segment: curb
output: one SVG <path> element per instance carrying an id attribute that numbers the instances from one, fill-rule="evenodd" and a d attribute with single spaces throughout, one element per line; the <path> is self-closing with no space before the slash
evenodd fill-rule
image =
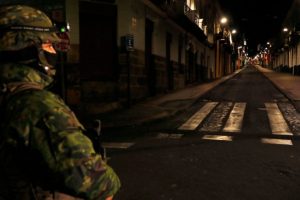
<path id="1" fill-rule="evenodd" d="M 133 123 L 125 123 L 117 125 L 110 124 L 104 125 L 103 123 L 103 128 L 107 129 L 122 128 L 126 128 L 126 127 L 142 125 L 169 118 L 174 116 L 180 113 L 191 106 L 192 105 L 202 96 L 203 96 L 221 84 L 222 84 L 239 74 L 239 73 L 245 69 L 246 68 L 242 68 L 242 69 L 237 70 L 231 74 L 224 77 L 217 81 L 219 81 L 219 82 L 214 84 L 213 86 L 206 91 L 190 100 L 192 101 L 191 102 L 175 110 L 165 110 L 160 113 L 150 116 L 148 116 L 132 122 Z"/>
<path id="2" fill-rule="evenodd" d="M 300 104 L 298 107 L 297 105 L 297 101 L 293 99 L 290 95 L 286 93 L 284 89 L 280 88 L 275 82 L 276 81 L 274 81 L 266 75 L 265 74 L 265 73 L 261 71 L 258 69 L 257 69 L 261 74 L 271 82 L 273 86 L 283 94 L 292 104 L 296 110 L 296 111 L 300 113 Z"/>
<path id="3" fill-rule="evenodd" d="M 224 77 L 223 76 L 223 80 L 221 79 L 219 83 L 217 83 L 209 89 L 200 95 L 194 98 L 192 102 L 183 107 L 178 109 L 178 110 L 173 112 L 173 113 L 168 116 L 168 117 L 172 117 L 179 113 L 188 108 L 192 105 L 196 103 L 199 98 L 205 95 L 212 90 L 218 86 L 228 81 L 232 78 L 236 76 L 242 71 L 246 68 L 242 68 L 242 69 L 237 70 L 231 74 Z"/>

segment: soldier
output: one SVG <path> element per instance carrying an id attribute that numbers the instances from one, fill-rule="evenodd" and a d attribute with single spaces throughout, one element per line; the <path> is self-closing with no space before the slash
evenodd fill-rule
<path id="1" fill-rule="evenodd" d="M 83 133 L 84 128 L 77 119 L 73 113 L 59 97 L 45 89 L 51 84 L 55 69 L 53 62 L 56 56 L 56 51 L 52 44 L 59 41 L 52 23 L 45 13 L 32 7 L 21 5 L 1 6 L 0 11 L 0 82 L 1 86 L 0 105 L 1 130 L 0 135 L 0 200 L 63 199 L 73 199 L 78 198 L 98 200 L 111 199 L 120 187 L 120 181 L 113 169 L 103 162 L 101 156 L 95 153 L 91 142 Z"/>

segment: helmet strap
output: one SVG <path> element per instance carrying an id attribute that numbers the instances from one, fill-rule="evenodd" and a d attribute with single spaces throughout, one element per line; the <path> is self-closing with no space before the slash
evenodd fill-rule
<path id="1" fill-rule="evenodd" d="M 55 54 L 49 53 L 43 50 L 44 49 L 39 49 L 38 58 L 39 56 L 39 62 L 40 66 L 44 68 L 44 70 L 48 75 L 53 76 L 55 75 L 55 67 L 57 60 L 57 54 Z"/>

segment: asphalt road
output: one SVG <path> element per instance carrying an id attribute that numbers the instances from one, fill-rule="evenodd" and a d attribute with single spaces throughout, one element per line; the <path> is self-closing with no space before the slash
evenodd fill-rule
<path id="1" fill-rule="evenodd" d="M 119 138 L 117 148 L 114 143 L 106 143 L 109 159 L 109 163 L 119 175 L 122 182 L 122 188 L 114 199 L 121 200 L 197 200 L 202 199 L 215 200 L 266 200 L 270 199 L 275 200 L 283 199 L 296 200 L 300 199 L 300 145 L 299 141 L 300 127 L 300 117 L 286 97 L 278 91 L 271 83 L 254 68 L 248 67 L 235 77 L 220 85 L 202 97 L 191 107 L 175 117 L 159 122 L 144 126 L 118 130 L 120 134 L 132 133 L 135 137 L 127 137 Z M 120 147 L 120 141 L 124 143 Z"/>

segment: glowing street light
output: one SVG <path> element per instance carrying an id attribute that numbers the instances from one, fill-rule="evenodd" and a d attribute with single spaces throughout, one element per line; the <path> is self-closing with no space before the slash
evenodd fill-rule
<path id="1" fill-rule="evenodd" d="M 236 34 L 237 33 L 236 29 L 233 29 L 232 32 L 232 34 Z"/>
<path id="2" fill-rule="evenodd" d="M 283 32 L 288 32 L 288 28 L 284 27 L 286 28 L 283 28 Z"/>
<path id="3" fill-rule="evenodd" d="M 222 17 L 220 21 L 222 25 L 223 24 L 226 24 L 228 20 L 226 17 Z"/>

